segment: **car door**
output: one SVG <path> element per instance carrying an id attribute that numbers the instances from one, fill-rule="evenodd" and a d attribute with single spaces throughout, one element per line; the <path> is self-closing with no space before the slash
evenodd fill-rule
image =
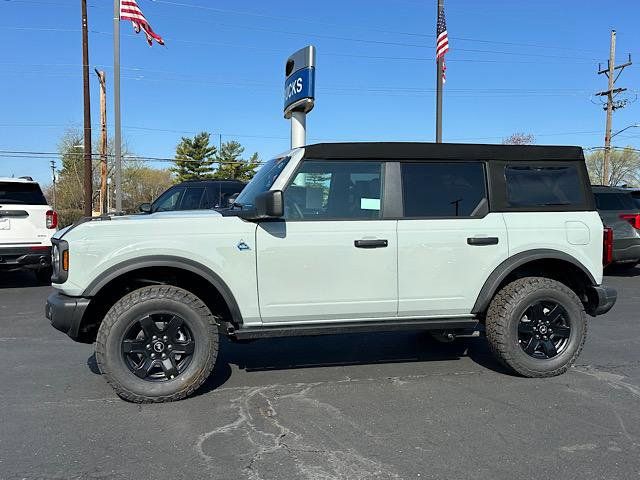
<path id="1" fill-rule="evenodd" d="M 508 257 L 508 245 L 506 228 L 502 214 L 489 212 L 485 166 L 482 162 L 413 162 L 400 164 L 401 172 L 403 200 L 403 217 L 398 224 L 399 317 L 430 317 L 468 315 L 485 281 L 494 268 Z"/>
<path id="2" fill-rule="evenodd" d="M 259 301 L 262 321 L 266 323 L 359 320 L 397 317 L 397 261 L 396 220 L 382 220 L 383 199 L 383 162 L 365 161 L 327 161 L 303 160 L 302 164 L 284 192 L 285 217 L 283 221 L 260 222 L 256 232 Z"/>

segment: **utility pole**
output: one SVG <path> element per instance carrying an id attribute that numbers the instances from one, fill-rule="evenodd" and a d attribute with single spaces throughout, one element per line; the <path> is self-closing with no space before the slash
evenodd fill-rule
<path id="1" fill-rule="evenodd" d="M 52 206 L 55 211 L 56 207 L 56 185 L 55 164 L 55 160 L 51 160 L 50 163 L 52 175 L 52 201 L 53 205 Z"/>
<path id="2" fill-rule="evenodd" d="M 615 83 L 624 69 L 632 64 L 630 53 L 627 62 L 619 66 L 615 66 L 616 37 L 616 31 L 612 29 L 610 41 L 610 53 L 607 68 L 602 70 L 599 65 L 598 74 L 605 74 L 608 78 L 608 90 L 596 93 L 597 96 L 607 96 L 607 102 L 605 107 L 606 113 L 605 142 L 602 185 L 609 185 L 609 170 L 611 154 L 611 143 L 612 117 L 613 111 L 619 108 L 623 108 L 627 103 L 623 101 L 617 103 L 615 100 L 616 95 L 627 90 L 626 88 L 615 88 Z M 620 71 L 616 76 L 616 70 Z"/>
<path id="3" fill-rule="evenodd" d="M 443 72 L 444 58 L 440 57 L 437 61 L 437 67 L 436 112 L 436 143 L 442 143 L 442 118 L 443 96 Z M 440 18 L 439 17 L 444 8 L 444 0 L 437 0 L 437 14 L 436 18 Z"/>
<path id="4" fill-rule="evenodd" d="M 107 152 L 108 148 L 107 139 L 107 121 L 106 117 L 107 113 L 106 108 L 106 72 L 95 69 L 100 85 L 100 117 L 101 127 L 100 150 L 100 213 L 104 216 L 107 212 Z"/>
<path id="5" fill-rule="evenodd" d="M 91 124 L 90 101 L 89 78 L 88 30 L 87 9 L 87 4 L 86 0 L 81 0 L 82 20 L 82 46 L 83 68 L 83 85 L 84 107 L 84 216 L 92 216 L 92 162 L 91 139 Z"/>

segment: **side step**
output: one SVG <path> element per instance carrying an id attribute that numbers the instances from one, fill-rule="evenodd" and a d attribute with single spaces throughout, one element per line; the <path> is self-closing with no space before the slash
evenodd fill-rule
<path id="1" fill-rule="evenodd" d="M 307 324 L 249 327 L 242 328 L 228 332 L 229 336 L 239 340 L 277 337 L 310 336 L 326 335 L 348 333 L 358 333 L 382 331 L 411 330 L 472 330 L 478 327 L 478 320 L 470 317 L 456 317 L 452 318 L 370 321 L 339 323 Z"/>

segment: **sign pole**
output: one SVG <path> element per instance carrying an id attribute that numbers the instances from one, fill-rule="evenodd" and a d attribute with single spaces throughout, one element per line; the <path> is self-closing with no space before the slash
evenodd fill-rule
<path id="1" fill-rule="evenodd" d="M 306 113 L 302 111 L 293 111 L 291 117 L 291 148 L 297 148 L 306 145 Z"/>
<path id="2" fill-rule="evenodd" d="M 122 183 L 121 152 L 121 121 L 120 98 L 120 0 L 114 0 L 114 17 L 113 21 L 114 35 L 114 63 L 113 67 L 114 71 L 114 139 L 115 181 L 116 213 L 122 213 Z"/>

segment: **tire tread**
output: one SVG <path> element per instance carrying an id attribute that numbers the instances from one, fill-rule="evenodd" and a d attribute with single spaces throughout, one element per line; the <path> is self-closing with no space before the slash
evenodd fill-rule
<path id="1" fill-rule="evenodd" d="M 136 403 L 161 403 L 179 400 L 191 395 L 210 375 L 215 365 L 218 348 L 218 322 L 219 318 L 212 314 L 202 300 L 190 292 L 181 288 L 169 285 L 155 285 L 138 289 L 129 293 L 116 302 L 107 313 L 102 322 L 98 331 L 96 341 L 96 361 L 99 369 L 106 380 L 121 398 Z M 105 360 L 104 353 L 106 349 L 107 338 L 111 329 L 121 315 L 136 304 L 153 299 L 167 299 L 179 302 L 188 306 L 200 315 L 209 325 L 210 346 L 206 362 L 195 377 L 180 390 L 170 395 L 156 396 L 148 396 L 135 393 L 127 389 L 114 379 Z"/>
<path id="2" fill-rule="evenodd" d="M 567 371 L 580 354 L 586 340 L 587 326 L 586 319 L 584 323 L 584 330 L 577 348 L 569 360 L 560 367 L 552 370 L 533 370 L 523 364 L 509 347 L 511 318 L 513 311 L 526 295 L 540 289 L 549 289 L 558 290 L 569 296 L 579 307 L 582 318 L 586 318 L 583 304 L 572 289 L 562 283 L 546 277 L 525 277 L 508 284 L 499 291 L 492 300 L 488 309 L 486 317 L 486 334 L 490 348 L 495 357 L 504 365 L 519 374 L 526 377 L 550 377 L 559 375 Z"/>

